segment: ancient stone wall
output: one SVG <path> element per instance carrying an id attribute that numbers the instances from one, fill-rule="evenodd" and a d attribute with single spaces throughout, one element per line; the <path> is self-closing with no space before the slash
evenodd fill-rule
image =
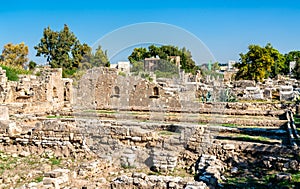
<path id="1" fill-rule="evenodd" d="M 101 68 L 97 68 L 89 71 L 84 75 L 80 81 L 78 86 L 75 92 L 74 98 L 75 106 L 82 109 L 88 108 L 97 109 L 129 109 L 136 108 L 142 110 L 148 110 L 152 108 L 163 109 L 166 107 L 174 108 L 172 109 L 180 108 L 180 105 L 178 95 L 172 96 L 165 92 L 165 90 L 159 85 L 153 82 L 148 81 L 139 77 L 131 76 L 126 77 L 118 75 L 116 69 Z"/>
<path id="2" fill-rule="evenodd" d="M 1 133 L 0 136 L 0 150 L 3 151 L 15 153 L 18 152 L 24 152 L 31 154 L 40 155 L 46 152 L 48 153 L 50 152 L 57 157 L 74 157 L 83 156 L 88 153 L 88 149 L 84 147 L 84 143 L 81 134 L 71 122 L 63 122 L 55 120 L 47 120 L 40 122 L 38 122 L 34 128 L 30 130 L 22 130 L 22 126 L 15 125 L 16 123 L 9 121 L 1 121 L 0 124 Z"/>
<path id="3" fill-rule="evenodd" d="M 40 113 L 60 110 L 64 106 L 65 102 L 72 103 L 72 79 L 62 79 L 62 68 L 54 69 L 44 68 L 46 69 L 40 69 L 38 72 L 40 76 L 32 75 L 19 75 L 19 81 L 8 81 L 7 79 L 5 70 L 0 69 L 0 102 L 8 104 L 9 110 L 11 114 L 18 113 Z"/>
<path id="4" fill-rule="evenodd" d="M 90 70 L 83 76 L 74 92 L 74 106 L 80 109 L 106 109 L 129 110 L 136 110 L 157 112 L 170 112 L 168 111 L 181 112 L 210 113 L 229 114 L 240 114 L 245 115 L 249 114 L 264 115 L 279 115 L 285 113 L 282 111 L 288 107 L 285 104 L 263 103 L 256 102 L 252 103 L 222 102 L 211 102 L 205 103 L 201 102 L 196 98 L 197 88 L 195 84 L 180 85 L 172 84 L 160 81 L 157 83 L 148 81 L 139 77 L 131 76 L 126 76 L 126 77 L 118 75 L 116 70 L 105 68 L 97 68 Z M 255 86 L 255 82 L 251 81 L 236 81 L 234 86 L 239 87 L 244 90 L 245 86 Z"/>
<path id="5" fill-rule="evenodd" d="M 205 189 L 209 187 L 203 182 L 198 182 L 187 179 L 181 178 L 182 177 L 164 176 L 159 176 L 151 175 L 149 176 L 143 173 L 133 173 L 132 176 L 121 176 L 114 179 L 111 185 L 111 189 L 136 189 L 140 188 L 147 189 L 175 189 L 183 188 L 190 189 L 190 188 Z"/>

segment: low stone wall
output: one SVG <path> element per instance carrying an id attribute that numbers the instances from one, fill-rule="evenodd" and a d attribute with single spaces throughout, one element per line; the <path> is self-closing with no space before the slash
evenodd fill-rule
<path id="1" fill-rule="evenodd" d="M 141 189 L 139 188 L 148 189 L 177 189 L 182 188 L 189 189 L 193 188 L 202 189 L 207 189 L 208 187 L 204 182 L 200 182 L 194 181 L 191 178 L 188 180 L 181 177 L 163 176 L 147 175 L 143 173 L 133 173 L 132 176 L 121 176 L 116 178 L 112 181 L 111 188 L 114 189 Z"/>
<path id="2" fill-rule="evenodd" d="M 26 102 L 22 103 L 14 102 L 16 103 L 11 103 L 7 104 L 7 106 L 9 109 L 9 113 L 10 115 L 17 114 L 35 114 L 42 115 L 51 114 L 59 110 L 59 108 L 55 108 L 50 102 L 32 102 L 30 103 Z M 63 102 L 57 102 L 57 106 L 63 107 Z"/>
<path id="3" fill-rule="evenodd" d="M 284 104 L 264 103 L 250 103 L 228 102 L 214 102 L 204 103 L 194 102 L 188 101 L 190 102 L 181 102 L 185 104 L 190 104 L 189 106 L 183 105 L 179 107 L 167 107 L 169 106 L 161 107 L 151 107 L 147 106 L 143 107 L 139 106 L 126 106 L 118 107 L 108 106 L 104 108 L 108 110 L 129 111 L 151 112 L 155 113 L 156 112 L 167 113 L 165 112 L 184 113 L 207 114 L 212 114 L 212 115 L 216 114 L 225 115 L 235 115 L 266 116 L 270 116 L 275 117 L 283 115 L 285 111 L 289 106 Z"/>
<path id="4" fill-rule="evenodd" d="M 0 127 L 1 131 L 0 138 L 0 150 L 8 152 L 20 152 L 25 151 L 34 154 L 38 155 L 43 153 L 51 151 L 56 157 L 67 157 L 72 156 L 74 157 L 88 155 L 88 149 L 84 145 L 83 139 L 81 134 L 72 124 L 55 120 L 45 120 L 45 121 L 37 123 L 35 127 L 31 130 L 27 131 L 22 131 L 21 126 L 17 126 L 16 123 L 9 121 L 4 122 L 0 122 Z"/>

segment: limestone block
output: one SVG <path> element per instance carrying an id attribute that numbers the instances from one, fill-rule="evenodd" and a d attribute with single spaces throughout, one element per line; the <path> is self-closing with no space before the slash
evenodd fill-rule
<path id="1" fill-rule="evenodd" d="M 31 155 L 31 153 L 27 151 L 23 151 L 20 153 L 20 157 L 27 157 Z"/>
<path id="2" fill-rule="evenodd" d="M 175 189 L 179 188 L 178 184 L 174 182 L 169 182 L 168 184 L 168 188 L 173 189 Z"/>
<path id="3" fill-rule="evenodd" d="M 235 149 L 235 145 L 233 144 L 225 144 L 224 146 L 223 144 L 223 149 L 226 150 L 234 150 Z"/>
<path id="4" fill-rule="evenodd" d="M 5 120 L 9 120 L 9 118 L 8 107 L 4 106 L 0 106 L 0 122 L 2 120 L 7 121 Z"/>
<path id="5" fill-rule="evenodd" d="M 6 130 L 8 131 L 6 132 L 10 135 L 8 136 L 13 136 L 21 134 L 22 130 L 23 129 L 19 126 L 17 126 L 15 122 L 9 122 L 9 123 Z"/>
<path id="6" fill-rule="evenodd" d="M 54 178 L 60 177 L 62 174 L 61 172 L 53 171 L 52 172 L 48 172 L 44 174 L 45 177 Z"/>
<path id="7" fill-rule="evenodd" d="M 142 140 L 142 138 L 140 137 L 132 137 L 131 140 L 137 142 L 141 142 Z"/>

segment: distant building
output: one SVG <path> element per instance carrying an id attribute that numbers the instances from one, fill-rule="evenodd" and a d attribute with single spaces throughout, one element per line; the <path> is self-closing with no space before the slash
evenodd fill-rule
<path id="1" fill-rule="evenodd" d="M 291 74 L 293 69 L 294 69 L 296 65 L 296 61 L 291 61 L 289 65 L 289 74 Z"/>
<path id="2" fill-rule="evenodd" d="M 116 64 L 111 64 L 111 66 L 109 67 L 118 69 L 118 71 L 123 72 L 127 74 L 131 73 L 130 72 L 130 62 L 126 61 L 120 61 Z"/>
<path id="3" fill-rule="evenodd" d="M 219 63 L 219 68 L 220 66 L 219 70 L 220 72 L 224 72 L 228 70 L 228 63 Z"/>
<path id="4" fill-rule="evenodd" d="M 234 69 L 233 65 L 234 66 L 235 63 L 236 65 L 236 61 L 232 60 L 229 60 L 228 63 L 228 70 L 232 70 Z"/>
<path id="5" fill-rule="evenodd" d="M 175 63 L 175 64 L 178 68 L 179 70 L 181 66 L 180 61 L 180 56 L 169 56 L 169 58 L 170 62 Z"/>
<path id="6" fill-rule="evenodd" d="M 159 56 L 158 58 L 145 58 L 144 61 L 144 71 L 153 72 L 155 71 L 159 64 L 160 60 Z"/>
<path id="7" fill-rule="evenodd" d="M 226 63 L 219 63 L 220 68 L 220 72 L 233 71 L 234 69 L 234 65 L 236 62 L 237 61 L 230 60 Z"/>
<path id="8" fill-rule="evenodd" d="M 153 57 L 149 58 L 145 58 L 144 61 L 144 71 L 149 72 L 153 72 L 158 69 L 159 65 L 163 60 L 158 57 Z M 168 58 L 168 62 L 172 63 L 173 64 L 177 66 L 175 67 L 177 67 L 179 71 L 181 66 L 180 61 L 180 56 L 169 56 Z"/>

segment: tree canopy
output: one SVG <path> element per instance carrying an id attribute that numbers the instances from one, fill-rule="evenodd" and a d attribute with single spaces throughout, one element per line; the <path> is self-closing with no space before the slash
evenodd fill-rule
<path id="1" fill-rule="evenodd" d="M 49 64 L 53 68 L 64 68 L 64 71 L 69 70 L 74 70 L 78 68 L 85 54 L 86 54 L 90 51 L 90 47 L 86 44 L 81 44 L 73 32 L 71 32 L 68 26 L 64 24 L 64 28 L 60 31 L 53 31 L 50 27 L 44 28 L 43 35 L 41 39 L 39 44 L 34 47 L 37 51 L 36 56 L 44 56 Z"/>
<path id="2" fill-rule="evenodd" d="M 279 74 L 284 73 L 285 67 L 285 58 L 276 48 L 275 50 L 269 42 L 265 47 L 261 47 L 258 45 L 249 45 L 247 54 L 240 53 L 240 62 L 234 65 L 239 69 L 239 70 L 236 75 L 236 79 L 241 79 L 261 81 L 269 77 L 272 78 Z"/>
<path id="3" fill-rule="evenodd" d="M 102 66 L 109 67 L 110 65 L 110 63 L 108 59 L 107 52 L 108 51 L 103 51 L 101 47 L 102 46 L 98 46 L 95 52 L 95 54 L 93 54 L 93 58 L 91 62 L 93 66 L 100 67 L 98 66 Z"/>
<path id="4" fill-rule="evenodd" d="M 1 60 L 0 63 L 1 65 L 17 67 L 18 68 L 23 68 L 28 60 L 27 56 L 28 54 L 28 46 L 26 45 L 23 42 L 19 44 L 15 44 L 9 43 L 5 45 L 4 46 L 1 56 Z"/>
<path id="5" fill-rule="evenodd" d="M 96 53 L 93 53 L 91 48 L 87 49 L 87 51 L 85 55 L 83 57 L 80 67 L 82 69 L 88 69 L 94 67 L 102 67 L 100 66 L 109 67 L 110 65 L 110 63 L 107 56 L 107 52 L 102 50 L 101 46 L 98 46 L 95 52 Z"/>
<path id="6" fill-rule="evenodd" d="M 185 48 L 180 49 L 177 47 L 169 45 L 159 47 L 152 45 L 148 47 L 148 49 L 143 47 L 137 48 L 136 47 L 128 58 L 128 60 L 132 63 L 144 60 L 146 58 L 154 57 L 158 56 L 161 59 L 169 61 L 171 56 L 180 56 L 181 69 L 183 69 L 188 72 L 191 72 L 198 68 L 197 67 L 194 62 L 192 58 L 191 52 Z"/>

